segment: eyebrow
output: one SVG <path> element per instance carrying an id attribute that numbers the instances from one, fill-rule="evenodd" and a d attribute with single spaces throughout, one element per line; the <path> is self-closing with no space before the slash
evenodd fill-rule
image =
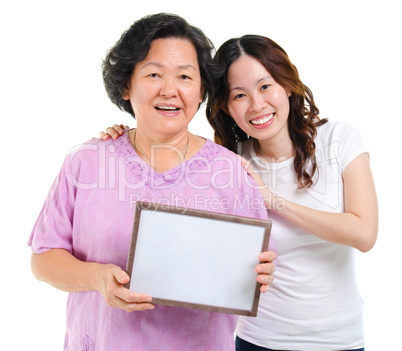
<path id="1" fill-rule="evenodd" d="M 257 80 L 255 83 L 255 85 L 259 85 L 258 84 L 266 79 L 273 79 L 272 76 L 268 75 L 263 77 L 262 78 Z M 229 91 L 239 90 L 243 90 L 246 88 L 242 87 L 238 86 L 239 87 L 230 88 Z"/>
<path id="2" fill-rule="evenodd" d="M 163 64 L 156 62 L 151 61 L 151 62 L 146 63 L 142 68 L 144 68 L 150 65 L 160 67 L 158 68 L 163 68 L 164 66 Z M 193 70 L 196 71 L 195 67 L 193 65 L 189 64 L 184 64 L 177 67 L 180 69 L 186 69 L 188 68 Z"/>

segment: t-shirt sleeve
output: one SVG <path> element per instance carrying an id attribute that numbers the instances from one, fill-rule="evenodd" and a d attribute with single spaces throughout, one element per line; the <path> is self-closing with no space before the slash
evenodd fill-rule
<path id="1" fill-rule="evenodd" d="M 72 231 L 76 188 L 71 180 L 69 162 L 70 158 L 70 154 L 65 161 L 60 172 L 53 183 L 37 220 L 31 233 L 28 243 L 34 253 L 41 253 L 54 248 L 64 249 L 72 253 Z"/>
<path id="2" fill-rule="evenodd" d="M 343 173 L 348 165 L 358 156 L 364 153 L 368 152 L 361 137 L 359 132 L 352 126 L 345 123 L 336 123 L 333 132 L 333 139 L 338 141 L 339 158 L 338 159 L 339 165 Z"/>

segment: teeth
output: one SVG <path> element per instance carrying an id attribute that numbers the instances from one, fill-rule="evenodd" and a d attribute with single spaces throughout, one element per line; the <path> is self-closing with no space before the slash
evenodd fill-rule
<path id="1" fill-rule="evenodd" d="M 250 121 L 251 124 L 256 125 L 261 125 L 266 123 L 272 119 L 274 115 L 274 113 L 270 114 L 270 115 L 260 119 Z"/>
<path id="2" fill-rule="evenodd" d="M 178 110 L 179 108 L 171 106 L 157 106 L 156 109 L 161 110 L 165 110 L 169 111 Z"/>

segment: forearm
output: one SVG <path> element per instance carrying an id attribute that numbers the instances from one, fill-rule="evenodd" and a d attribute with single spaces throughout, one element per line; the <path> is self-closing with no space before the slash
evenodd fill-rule
<path id="1" fill-rule="evenodd" d="M 276 208 L 271 206 L 271 209 L 283 218 L 317 237 L 327 241 L 350 246 L 365 252 L 371 249 L 376 241 L 377 229 L 376 218 L 361 217 L 352 213 L 334 213 L 317 210 L 288 201 L 281 199 L 283 205 Z"/>
<path id="2" fill-rule="evenodd" d="M 31 259 L 31 268 L 34 275 L 38 280 L 46 282 L 55 287 L 61 290 L 69 292 L 85 291 L 96 290 L 96 277 L 98 276 L 99 264 L 80 261 L 67 251 L 62 249 L 51 249 L 51 250 L 38 254 L 33 253 Z"/>
<path id="3" fill-rule="evenodd" d="M 105 264 L 86 262 L 81 261 L 77 259 L 67 251 L 60 249 L 52 249 L 40 254 L 32 253 L 31 265 L 32 271 L 37 279 L 46 282 L 55 287 L 61 290 L 69 292 L 75 292 L 96 290 L 102 295 L 108 305 L 112 307 L 119 308 L 128 312 L 141 310 L 154 309 L 153 305 L 149 303 L 152 299 L 149 295 L 135 293 L 122 286 L 129 281 L 128 275 L 119 267 L 113 264 Z"/>
<path id="4" fill-rule="evenodd" d="M 344 213 L 335 213 L 318 210 L 292 202 L 273 193 L 264 183 L 258 173 L 252 173 L 253 177 L 260 186 L 260 189 L 264 198 L 267 209 L 276 213 L 286 220 L 321 239 L 339 244 L 351 246 L 363 252 L 369 251 L 374 245 L 376 241 L 378 230 L 378 203 L 373 179 L 367 155 L 362 153 L 352 161 L 347 167 L 343 174 L 344 206 Z"/>

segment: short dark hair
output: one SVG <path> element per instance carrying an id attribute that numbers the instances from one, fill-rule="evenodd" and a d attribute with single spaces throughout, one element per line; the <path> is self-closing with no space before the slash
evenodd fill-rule
<path id="1" fill-rule="evenodd" d="M 127 87 L 136 63 L 145 59 L 149 52 L 152 41 L 163 38 L 180 38 L 189 40 L 194 46 L 196 51 L 201 78 L 201 82 L 204 93 L 202 103 L 206 100 L 207 95 L 210 94 L 213 88 L 212 57 L 213 45 L 210 39 L 198 28 L 191 25 L 181 17 L 173 14 L 160 13 L 158 14 L 150 15 L 137 20 L 128 30 L 123 33 L 121 37 L 109 51 L 102 65 L 103 77 L 105 88 L 110 100 L 122 110 L 129 113 L 135 117 L 131 104 L 129 100 L 123 100 L 123 96 Z"/>

